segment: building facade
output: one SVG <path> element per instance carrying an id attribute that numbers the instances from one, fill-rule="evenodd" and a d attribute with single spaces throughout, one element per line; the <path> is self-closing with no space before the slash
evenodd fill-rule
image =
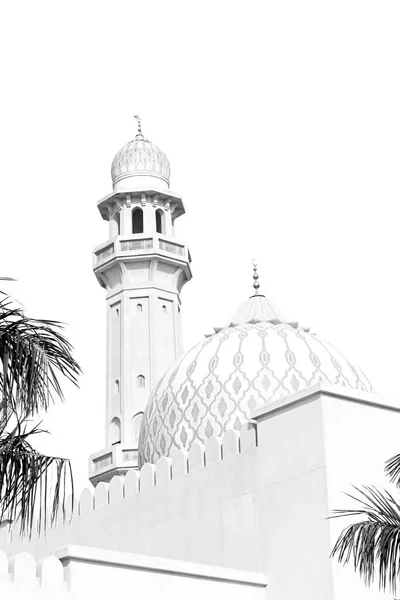
<path id="1" fill-rule="evenodd" d="M 367 589 L 348 567 L 344 568 L 329 558 L 332 547 L 345 523 L 329 517 L 335 509 L 349 507 L 345 494 L 354 484 L 383 484 L 383 462 L 398 452 L 399 404 L 377 396 L 366 376 L 337 349 L 297 322 L 285 320 L 262 293 L 255 266 L 251 294 L 222 328 L 183 354 L 180 315 L 180 290 L 191 279 L 190 254 L 185 244 L 174 237 L 174 222 L 184 211 L 181 197 L 169 190 L 170 166 L 164 153 L 143 137 L 139 121 L 139 134 L 116 155 L 112 166 L 113 192 L 97 203 L 102 217 L 109 221 L 109 239 L 94 251 L 94 273 L 106 293 L 107 310 L 106 423 L 105 448 L 89 458 L 89 477 L 92 485 L 67 502 L 67 520 L 50 529 L 45 536 L 20 539 L 17 529 L 0 527 L 0 545 L 8 556 L 0 556 L 0 585 L 9 593 L 26 568 L 37 597 L 52 577 L 60 597 L 87 598 L 88 586 L 101 599 L 133 589 L 141 598 L 218 598 L 225 594 L 231 598 L 281 600 L 377 600 L 387 597 L 375 589 Z M 378 448 L 372 442 L 378 429 L 386 432 Z"/>

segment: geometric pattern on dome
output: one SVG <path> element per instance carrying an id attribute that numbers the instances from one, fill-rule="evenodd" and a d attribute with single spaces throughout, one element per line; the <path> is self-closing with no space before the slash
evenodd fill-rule
<path id="1" fill-rule="evenodd" d="M 146 140 L 136 139 L 129 142 L 118 152 L 113 161 L 111 169 L 111 173 L 113 184 L 127 177 L 135 175 L 151 175 L 161 178 L 169 184 L 170 172 L 170 167 L 169 162 L 165 154 L 154 144 Z"/>
<path id="2" fill-rule="evenodd" d="M 355 367 L 335 348 L 312 333 L 289 323 L 264 322 L 247 323 L 225 328 L 201 342 L 189 351 L 165 373 L 154 391 L 144 412 L 139 443 L 139 464 L 154 463 L 162 456 L 168 456 L 174 448 L 188 450 L 194 441 L 203 443 L 212 435 L 219 436 L 229 429 L 239 430 L 254 410 L 317 383 L 327 383 L 365 392 L 373 392 L 372 386 L 362 371 Z"/>

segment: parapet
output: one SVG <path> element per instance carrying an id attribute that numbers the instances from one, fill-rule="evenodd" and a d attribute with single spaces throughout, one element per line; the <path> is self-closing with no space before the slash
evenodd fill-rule
<path id="1" fill-rule="evenodd" d="M 194 511 L 200 514 L 202 510 L 218 510 L 218 503 L 227 499 L 244 495 L 249 491 L 248 480 L 254 470 L 248 467 L 254 459 L 254 450 L 257 444 L 256 427 L 251 421 L 239 432 L 232 430 L 227 431 L 222 438 L 210 437 L 204 446 L 194 442 L 189 452 L 177 450 L 169 457 L 162 457 L 154 464 L 145 464 L 140 471 L 132 469 L 125 476 L 115 475 L 109 483 L 101 482 L 94 488 L 85 488 L 77 498 L 67 497 L 65 508 L 65 522 L 61 519 L 42 536 L 33 535 L 31 540 L 20 538 L 17 529 L 8 532 L 8 553 L 26 550 L 34 551 L 36 556 L 44 556 L 67 544 L 80 544 L 139 553 L 144 552 L 145 534 L 140 533 L 147 529 L 158 528 L 160 535 L 163 526 L 174 527 L 174 522 L 182 527 L 182 520 Z M 207 557 L 177 552 L 171 554 L 169 548 L 163 553 L 154 542 L 152 553 L 167 557 L 206 562 Z M 240 568 L 242 563 L 232 564 L 228 562 L 218 563 Z M 249 561 L 245 568 L 254 568 L 254 562 Z M 236 478 L 239 472 L 244 476 Z M 234 486 L 230 484 L 238 479 Z"/>
<path id="2" fill-rule="evenodd" d="M 251 422 L 245 424 L 240 432 L 229 430 L 220 438 L 212 436 L 207 441 L 205 445 L 194 443 L 188 452 L 177 450 L 172 453 L 171 457 L 161 457 L 156 464 L 145 463 L 140 471 L 132 469 L 124 476 L 114 476 L 109 483 L 99 482 L 94 489 L 85 488 L 81 493 L 76 506 L 72 507 L 72 501 L 70 497 L 67 502 L 67 518 L 77 515 L 81 516 L 91 511 L 116 502 L 124 498 L 128 498 L 137 494 L 167 483 L 178 477 L 189 474 L 236 455 L 244 453 L 257 445 L 256 425 Z"/>
<path id="3" fill-rule="evenodd" d="M 53 555 L 38 561 L 28 552 L 22 552 L 9 557 L 0 549 L 0 598 L 28 598 L 42 596 L 41 591 L 46 598 L 64 598 L 64 594 L 67 590 L 64 582 L 64 576 L 63 567 L 61 561 Z"/>

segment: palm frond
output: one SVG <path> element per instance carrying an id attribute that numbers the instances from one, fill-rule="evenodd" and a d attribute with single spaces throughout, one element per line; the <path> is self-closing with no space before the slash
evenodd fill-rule
<path id="1" fill-rule="evenodd" d="M 33 319 L 27 318 L 21 308 L 15 306 L 9 297 L 5 296 L 0 300 L 0 362 L 3 366 L 0 370 L 0 426 L 6 422 L 10 413 L 18 413 L 20 419 L 26 418 L 42 410 L 47 410 L 51 401 L 56 397 L 63 400 L 63 393 L 58 377 L 59 373 L 77 385 L 77 375 L 82 371 L 71 354 L 72 346 L 62 333 L 63 326 L 60 322 Z"/>
<path id="2" fill-rule="evenodd" d="M 67 493 L 70 489 L 73 496 L 73 480 L 70 462 L 66 459 L 44 455 L 35 451 L 29 443 L 28 438 L 35 434 L 42 432 L 37 425 L 30 431 L 21 431 L 19 424 L 11 433 L 4 435 L 0 438 L 0 521 L 6 518 L 14 522 L 20 529 L 21 535 L 31 535 L 35 529 L 39 533 L 53 523 L 60 514 L 64 520 L 66 515 L 65 498 Z"/>
<path id="3" fill-rule="evenodd" d="M 355 489 L 359 496 L 347 495 L 359 504 L 358 508 L 342 510 L 335 510 L 332 517 L 364 517 L 364 519 L 348 526 L 342 531 L 334 546 L 331 555 L 343 564 L 352 563 L 354 569 L 363 579 L 367 585 L 371 585 L 374 581 L 378 579 L 379 589 L 396 593 L 400 575 L 400 503 L 386 490 L 379 490 L 372 486 L 364 486 Z"/>
<path id="4" fill-rule="evenodd" d="M 72 346 L 62 333 L 63 325 L 55 321 L 30 319 L 26 317 L 22 309 L 13 299 L 0 292 L 0 521 L 6 517 L 18 523 L 23 534 L 32 533 L 35 524 L 39 532 L 55 520 L 60 511 L 65 515 L 65 502 L 66 492 L 69 487 L 73 490 L 71 465 L 67 459 L 47 456 L 35 451 L 28 440 L 39 431 L 38 425 L 28 432 L 26 426 L 27 420 L 42 410 L 46 411 L 53 400 L 65 398 L 59 380 L 60 374 L 77 386 L 77 378 L 81 370 L 72 355 Z"/>
<path id="5" fill-rule="evenodd" d="M 389 476 L 391 483 L 395 484 L 396 486 L 400 487 L 400 454 L 398 454 L 393 457 L 389 459 L 385 462 L 385 473 Z"/>

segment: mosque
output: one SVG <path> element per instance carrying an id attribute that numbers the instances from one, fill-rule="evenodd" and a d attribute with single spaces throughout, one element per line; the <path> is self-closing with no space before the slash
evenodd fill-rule
<path id="1" fill-rule="evenodd" d="M 34 585 L 38 597 L 53 581 L 60 598 L 84 598 L 90 593 L 101 599 L 135 589 L 139 598 L 218 598 L 227 593 L 231 598 L 281 600 L 344 600 L 385 598 L 384 594 L 365 588 L 350 567 L 343 567 L 330 558 L 331 549 L 345 523 L 328 517 L 345 503 L 342 492 L 354 484 L 381 481 L 384 461 L 398 452 L 397 434 L 400 423 L 399 405 L 376 394 L 364 373 L 333 346 L 297 322 L 287 321 L 262 293 L 256 263 L 253 267 L 253 285 L 243 292 L 242 304 L 226 322 L 188 351 L 183 352 L 180 292 L 192 277 L 190 252 L 184 241 L 175 238 L 175 220 L 186 212 L 181 195 L 170 190 L 170 164 L 165 154 L 144 136 L 138 117 L 138 134 L 115 155 L 111 170 L 113 190 L 97 203 L 100 214 L 108 223 L 109 239 L 94 250 L 93 269 L 99 284 L 106 290 L 107 326 L 105 447 L 89 457 L 89 488 L 67 502 L 67 518 L 42 536 L 23 541 L 10 529 L 2 533 L 8 563 L 8 585 Z M 36 574 L 21 582 L 19 562 Z M 377 429 L 387 434 L 378 448 L 373 443 Z"/>

